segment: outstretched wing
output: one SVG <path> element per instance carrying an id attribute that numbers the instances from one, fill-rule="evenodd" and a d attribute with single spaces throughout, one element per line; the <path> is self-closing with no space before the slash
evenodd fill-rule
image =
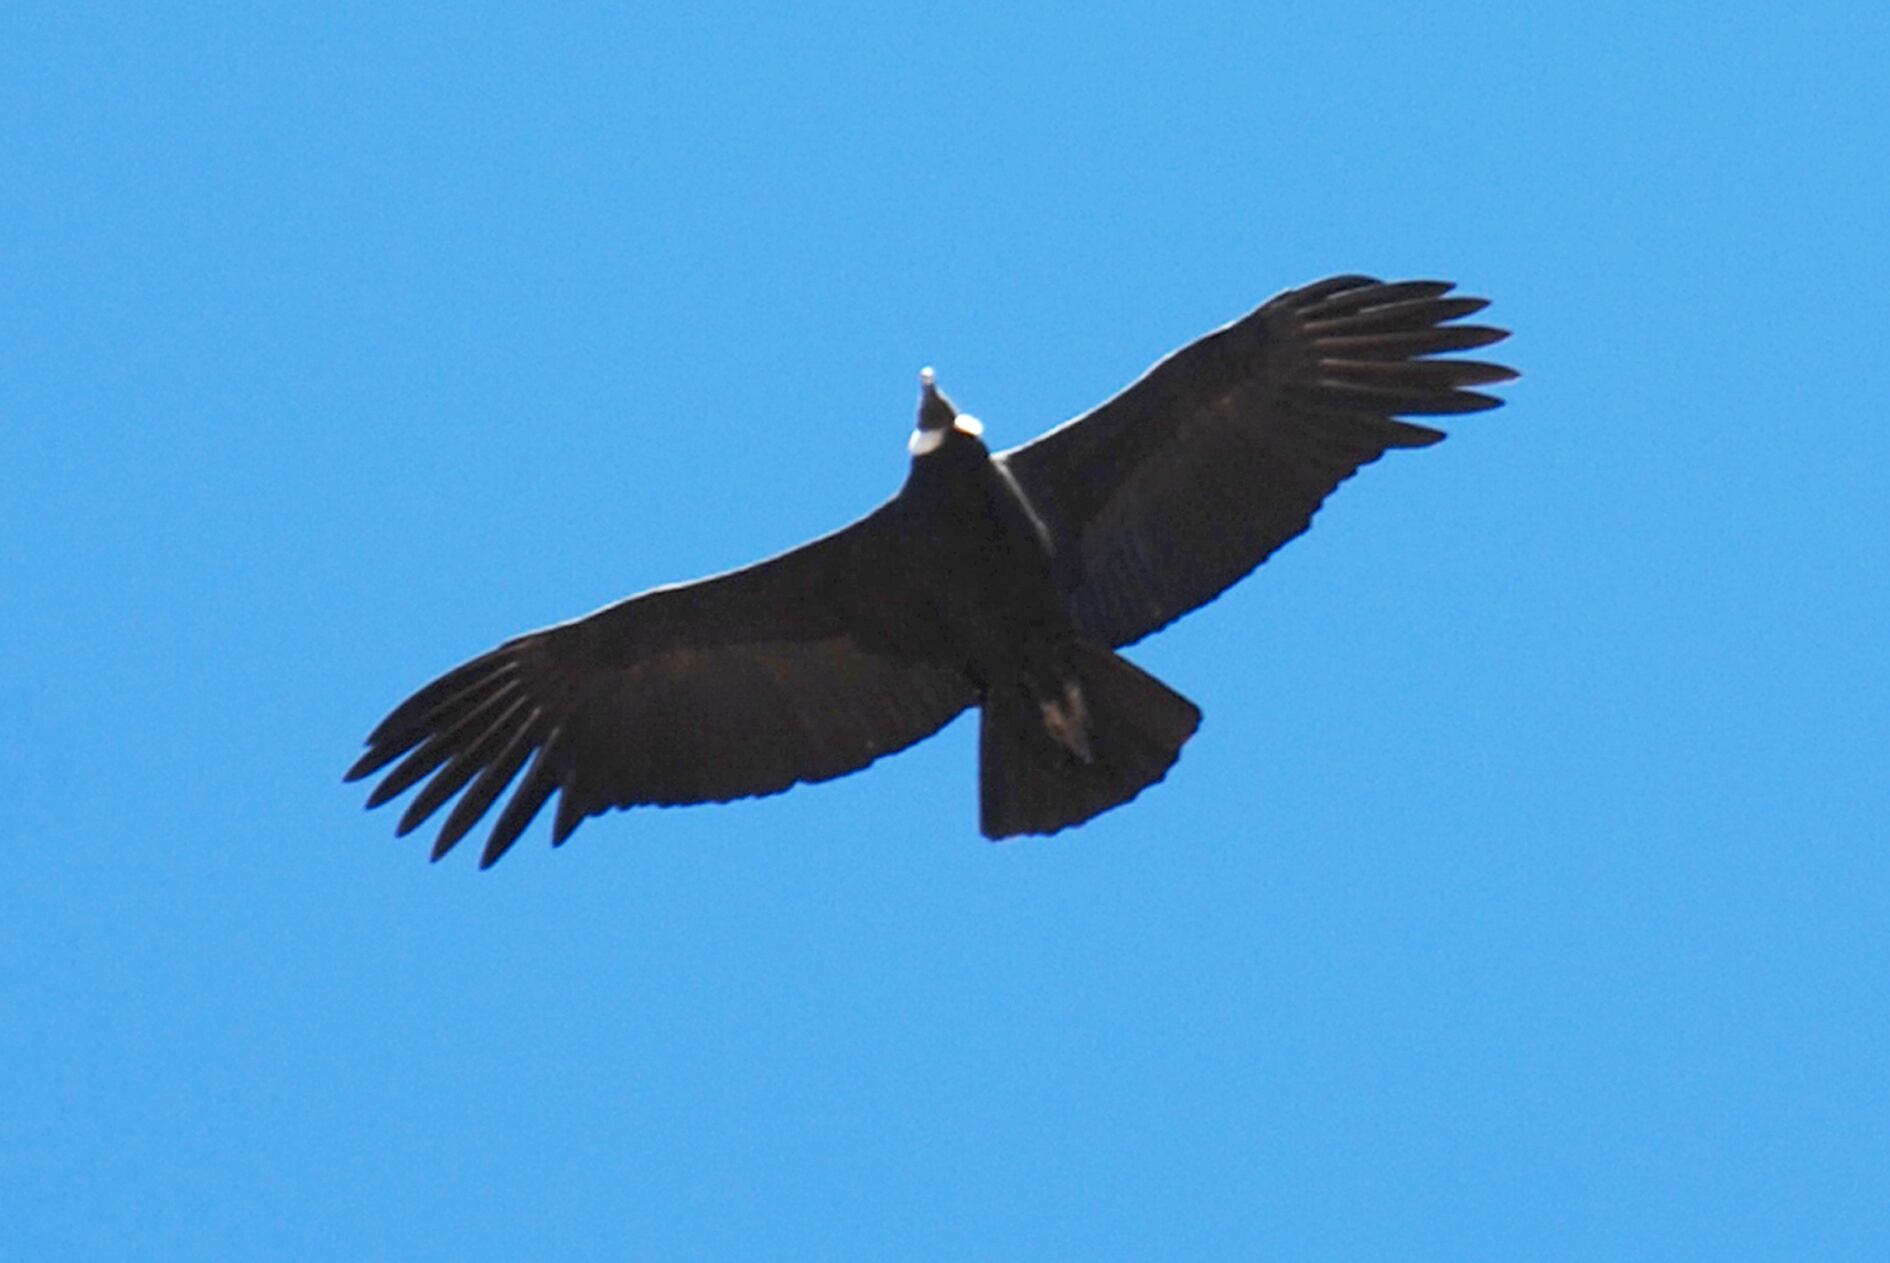
<path id="1" fill-rule="evenodd" d="M 1338 484 L 1392 447 L 1422 447 L 1443 439 L 1442 431 L 1400 421 L 1399 416 L 1473 412 L 1498 406 L 1502 400 L 1466 388 L 1512 379 L 1515 371 L 1492 363 L 1430 357 L 1496 343 L 1508 335 L 1499 328 L 1451 323 L 1486 307 L 1484 298 L 1449 297 L 1451 282 L 1419 281 L 1387 284 L 1365 276 L 1339 276 L 1281 294 L 1246 316 L 1168 356 L 1120 394 L 1089 413 L 1000 455 L 1048 527 L 1057 551 L 1058 574 L 1079 627 L 1115 646 L 1134 642 L 1218 595 L 1307 527 L 1314 512 Z"/>
<path id="2" fill-rule="evenodd" d="M 480 866 L 496 862 L 553 794 L 559 794 L 552 840 L 560 844 L 584 818 L 614 807 L 718 801 L 779 792 L 793 784 L 837 777 L 930 735 L 974 700 L 974 686 L 937 642 L 934 621 L 901 581 L 896 501 L 834 534 L 755 565 L 704 580 L 652 590 L 571 622 L 521 636 L 449 672 L 407 699 L 374 730 L 347 780 L 360 780 L 400 760 L 369 796 L 372 808 L 425 781 L 398 825 L 403 836 L 460 793 L 432 850 L 436 860 L 457 843 L 525 769 L 486 842 Z"/>

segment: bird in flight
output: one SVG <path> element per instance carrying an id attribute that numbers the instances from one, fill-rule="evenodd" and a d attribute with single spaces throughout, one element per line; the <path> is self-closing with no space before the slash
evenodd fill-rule
<path id="1" fill-rule="evenodd" d="M 1023 445 L 992 454 L 974 417 L 959 412 L 924 370 L 907 480 L 891 499 L 845 528 L 745 568 L 636 595 L 583 617 L 519 636 L 446 673 L 401 703 L 372 732 L 347 781 L 387 771 L 366 802 L 372 809 L 420 785 L 396 828 L 404 836 L 456 797 L 431 851 L 439 860 L 514 786 L 484 844 L 481 868 L 496 862 L 555 794 L 554 846 L 587 818 L 614 808 L 727 801 L 838 777 L 927 737 L 971 705 L 980 707 L 980 826 L 987 838 L 1054 833 L 1128 801 L 1165 775 L 1201 719 L 1197 706 L 1115 652 L 1213 599 L 1301 532 L 1336 485 L 1389 449 L 1431 446 L 1443 432 L 1399 418 L 1482 411 L 1502 400 L 1470 388 L 1514 379 L 1509 367 L 1444 355 L 1497 343 L 1507 331 L 1461 321 L 1488 305 L 1442 281 L 1387 282 L 1346 274 L 1288 291 L 1165 358 L 1111 400 Z"/>

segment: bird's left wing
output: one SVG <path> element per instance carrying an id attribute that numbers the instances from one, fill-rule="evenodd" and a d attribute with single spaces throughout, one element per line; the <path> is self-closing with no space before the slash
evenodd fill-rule
<path id="1" fill-rule="evenodd" d="M 1246 316 L 1168 356 L 1118 395 L 1088 413 L 998 457 L 1012 473 L 1051 534 L 1057 573 L 1079 627 L 1114 646 L 1135 641 L 1214 597 L 1307 527 L 1322 501 L 1343 480 L 1390 448 L 1426 446 L 1445 437 L 1437 430 L 1399 417 L 1470 412 L 1497 406 L 1501 400 L 1468 388 L 1508 380 L 1516 373 L 1497 364 L 1435 356 L 1492 344 L 1508 335 L 1498 328 L 1453 323 L 1487 305 L 1484 299 L 1446 296 L 1454 286 L 1438 281 L 1383 283 L 1365 276 L 1339 276 L 1281 294 Z"/>
<path id="2" fill-rule="evenodd" d="M 683 804 L 769 794 L 852 771 L 935 732 L 974 699 L 973 683 L 942 651 L 928 607 L 902 580 L 896 500 L 838 532 L 742 570 L 643 593 L 577 620 L 517 637 L 445 674 L 400 705 L 374 730 L 347 780 L 369 777 L 399 759 L 367 800 L 372 808 L 425 781 L 398 826 L 404 835 L 460 793 L 432 850 L 436 860 L 458 842 L 524 769 L 486 843 L 480 866 L 496 862 L 553 794 L 559 794 L 552 839 L 560 844 L 584 818 L 618 806 Z"/>

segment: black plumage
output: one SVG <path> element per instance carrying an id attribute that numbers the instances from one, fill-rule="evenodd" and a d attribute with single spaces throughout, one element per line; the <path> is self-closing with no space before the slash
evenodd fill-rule
<path id="1" fill-rule="evenodd" d="M 970 705 L 981 705 L 981 828 L 988 837 L 1054 832 L 1124 802 L 1164 775 L 1201 718 L 1194 705 L 1114 652 L 1210 600 L 1307 527 L 1315 510 L 1341 481 L 1391 448 L 1429 446 L 1444 434 L 1398 417 L 1477 412 L 1501 402 L 1474 389 L 1516 376 L 1498 364 L 1438 356 L 1497 343 L 1506 331 L 1458 322 L 1487 305 L 1435 280 L 1390 284 L 1344 275 L 1287 292 L 1164 359 L 1112 400 L 1024 445 L 994 455 L 926 374 L 908 479 L 892 500 L 845 528 L 763 562 L 704 580 L 654 589 L 576 620 L 517 637 L 426 685 L 375 727 L 349 781 L 389 769 L 367 801 L 373 808 L 419 785 L 396 830 L 404 835 L 457 796 L 432 850 L 439 859 L 513 786 L 483 849 L 482 867 L 495 862 L 555 794 L 554 843 L 560 845 L 583 819 L 612 808 L 724 801 L 840 776 L 926 737 Z"/>

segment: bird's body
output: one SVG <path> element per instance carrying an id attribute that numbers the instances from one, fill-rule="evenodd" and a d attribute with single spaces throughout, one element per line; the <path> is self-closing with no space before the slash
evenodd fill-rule
<path id="1" fill-rule="evenodd" d="M 1051 579 L 1051 548 L 1022 493 L 995 462 L 979 436 L 953 429 L 936 450 L 914 460 L 904 487 L 894 502 L 899 546 L 908 560 L 903 572 L 911 601 L 932 604 L 942 641 L 956 647 L 969 677 L 982 691 L 994 681 L 1027 676 L 1045 688 L 1061 686 L 1076 631 Z"/>
<path id="2" fill-rule="evenodd" d="M 1448 323 L 1483 307 L 1483 300 L 1443 298 L 1449 284 L 1339 277 L 1287 293 L 1166 359 L 1114 400 L 1024 446 L 993 456 L 976 421 L 957 412 L 926 371 L 908 478 L 893 499 L 850 526 L 765 562 L 705 580 L 656 589 L 574 621 L 516 638 L 429 684 L 382 721 L 348 779 L 371 775 L 399 759 L 368 800 L 373 807 L 424 781 L 398 828 L 403 834 L 459 794 L 433 852 L 442 856 L 522 773 L 494 827 L 481 863 L 492 864 L 556 793 L 555 843 L 589 815 L 615 807 L 728 800 L 843 774 L 928 735 L 971 704 L 981 706 L 981 828 L 990 837 L 1053 832 L 1125 801 L 1164 775 L 1201 719 L 1193 704 L 1113 652 L 1213 597 L 1302 530 L 1331 487 L 1390 447 L 1429 445 L 1442 433 L 1394 419 L 1398 413 L 1475 412 L 1499 401 L 1463 388 L 1514 376 L 1497 365 L 1429 357 L 1498 341 L 1502 330 Z"/>
<path id="3" fill-rule="evenodd" d="M 900 603 L 925 611 L 944 665 L 963 672 L 981 703 L 981 828 L 990 837 L 1052 832 L 1126 800 L 1164 774 L 1201 718 L 1195 706 L 1092 639 L 1077 626 L 1056 578 L 1054 541 L 1029 497 L 1003 461 L 992 458 L 975 422 L 959 417 L 933 386 L 928 370 L 912 466 L 905 485 L 891 503 L 894 537 L 906 551 Z M 927 409 L 937 409 L 936 441 L 925 443 Z"/>

